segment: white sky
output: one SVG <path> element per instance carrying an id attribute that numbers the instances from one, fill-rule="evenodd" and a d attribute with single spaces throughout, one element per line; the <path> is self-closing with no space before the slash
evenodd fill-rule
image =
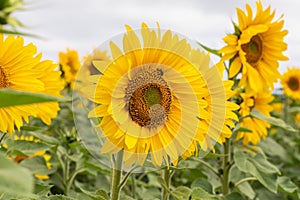
<path id="1" fill-rule="evenodd" d="M 58 51 L 66 51 L 66 48 L 76 49 L 82 57 L 90 52 L 104 42 L 117 34 L 124 32 L 124 25 L 128 24 L 134 28 L 139 28 L 142 21 L 146 22 L 150 27 L 154 27 L 157 20 L 163 29 L 170 29 L 209 46 L 216 49 L 221 48 L 224 44 L 221 39 L 225 34 L 233 31 L 231 20 L 237 21 L 235 8 L 240 6 L 244 11 L 246 2 L 252 5 L 256 4 L 254 0 L 174 0 L 63 0 L 24 0 L 28 4 L 25 11 L 19 11 L 14 15 L 28 27 L 22 31 L 36 34 L 46 39 L 43 40 L 27 37 L 25 42 L 32 42 L 36 44 L 44 59 L 51 59 L 57 62 L 58 58 Z M 285 53 L 291 60 L 281 63 L 280 71 L 285 71 L 286 66 L 300 66 L 300 25 L 299 27 L 300 13 L 298 9 L 300 6 L 300 0 L 262 0 L 264 8 L 271 4 L 272 10 L 276 10 L 277 17 L 284 13 L 285 25 L 285 29 L 289 30 L 289 33 L 285 40 L 288 44 L 288 49 Z"/>

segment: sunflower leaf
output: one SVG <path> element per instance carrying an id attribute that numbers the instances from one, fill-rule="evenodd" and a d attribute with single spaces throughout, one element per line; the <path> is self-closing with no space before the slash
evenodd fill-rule
<path id="1" fill-rule="evenodd" d="M 0 193 L 7 193 L 23 195 L 30 195 L 33 191 L 33 178 L 28 170 L 14 163 L 6 158 L 2 155 L 0 153 Z"/>
<path id="2" fill-rule="evenodd" d="M 49 95 L 36 93 L 21 91 L 14 90 L 5 88 L 6 89 L 0 89 L 0 108 L 12 106 L 16 106 L 21 105 L 38 103 L 49 102 L 54 102 L 58 101 L 62 102 L 63 101 L 70 101 L 69 99 L 52 96 Z"/>
<path id="3" fill-rule="evenodd" d="M 220 52 L 219 54 L 219 50 L 213 49 L 206 46 L 199 42 L 197 42 L 198 44 L 199 45 L 207 51 L 217 56 L 221 57 L 222 56 Z"/>
<path id="4" fill-rule="evenodd" d="M 294 128 L 287 124 L 282 120 L 274 117 L 268 116 L 263 115 L 261 112 L 254 108 L 251 112 L 250 114 L 251 116 L 267 122 L 273 125 L 284 129 L 291 132 L 296 132 L 298 131 L 294 129 Z"/>

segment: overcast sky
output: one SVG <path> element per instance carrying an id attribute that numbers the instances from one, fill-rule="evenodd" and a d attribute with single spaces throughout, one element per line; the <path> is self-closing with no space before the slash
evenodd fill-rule
<path id="1" fill-rule="evenodd" d="M 128 24 L 135 28 L 139 28 L 142 21 L 146 22 L 149 26 L 154 27 L 157 20 L 163 29 L 170 29 L 186 36 L 191 39 L 199 41 L 213 48 L 221 48 L 224 44 L 221 38 L 227 33 L 231 33 L 233 29 L 231 20 L 237 21 L 235 8 L 238 7 L 245 9 L 245 3 L 255 5 L 255 1 L 231 0 L 150 0 L 53 0 L 24 0 L 27 4 L 25 11 L 19 11 L 14 15 L 28 27 L 22 31 L 33 33 L 43 37 L 45 40 L 36 39 L 27 37 L 25 42 L 34 42 L 38 47 L 39 51 L 43 53 L 43 58 L 58 61 L 58 51 L 64 51 L 69 48 L 78 50 L 81 57 L 92 51 L 96 47 L 117 34 L 124 32 L 124 25 Z M 284 13 L 285 27 L 289 32 L 285 40 L 288 44 L 288 50 L 285 54 L 291 59 L 287 62 L 283 62 L 280 67 L 281 71 L 285 71 L 286 66 L 300 66 L 300 25 L 299 27 L 300 13 L 298 10 L 300 6 L 300 0 L 262 0 L 265 9 L 270 4 L 272 9 L 276 9 L 276 17 Z"/>

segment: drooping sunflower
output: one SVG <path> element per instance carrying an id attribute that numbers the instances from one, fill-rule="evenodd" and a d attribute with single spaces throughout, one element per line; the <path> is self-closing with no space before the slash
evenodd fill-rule
<path id="1" fill-rule="evenodd" d="M 218 141 L 226 122 L 226 95 L 223 83 L 216 66 L 209 67 L 210 60 L 208 55 L 198 49 L 193 49 L 186 39 L 180 39 L 180 37 L 169 30 L 162 33 L 159 27 L 156 32 L 143 23 L 140 37 L 130 27 L 126 26 L 127 31 L 123 38 L 123 51 L 111 40 L 110 47 L 113 61 L 93 61 L 100 74 L 89 78 L 95 84 L 88 86 L 85 90 L 89 99 L 99 105 L 89 112 L 89 117 L 101 118 L 101 122 L 98 126 L 102 131 L 102 136 L 106 138 L 101 153 L 115 153 L 123 150 L 125 165 L 130 165 L 135 162 L 142 165 L 149 153 L 154 166 L 160 166 L 163 162 L 167 165 L 171 163 L 175 164 L 178 159 L 193 143 L 197 142 L 205 148 L 213 148 L 212 140 Z"/>
<path id="2" fill-rule="evenodd" d="M 48 154 L 47 154 L 45 150 L 39 150 L 41 151 L 37 151 L 29 155 L 24 154 L 20 155 L 15 155 L 9 158 L 13 161 L 17 163 L 19 163 L 27 159 L 32 158 L 37 156 L 41 156 L 44 160 L 45 164 L 48 169 L 51 169 L 52 165 L 50 162 L 51 158 L 52 157 Z M 14 135 L 13 140 L 18 141 L 18 140 L 32 142 L 36 143 L 40 143 L 40 140 L 31 136 L 26 136 L 22 135 L 20 136 Z M 39 179 L 41 180 L 45 180 L 49 179 L 49 176 L 44 174 L 35 173 L 34 176 Z M 9 147 L 5 142 L 2 146 L 6 149 L 9 148 Z"/>
<path id="3" fill-rule="evenodd" d="M 74 85 L 78 71 L 79 70 L 81 65 L 78 53 L 76 50 L 67 49 L 66 52 L 60 52 L 59 55 L 59 63 L 61 67 L 62 75 L 63 78 L 66 84 L 66 86 L 69 86 L 72 90 L 74 87 Z"/>
<path id="4" fill-rule="evenodd" d="M 292 68 L 288 68 L 287 72 L 284 73 L 281 78 L 281 84 L 283 88 L 284 93 L 294 99 L 300 100 L 300 68 L 294 67 Z"/>
<path id="5" fill-rule="evenodd" d="M 0 88 L 8 88 L 25 91 L 41 93 L 59 96 L 59 93 L 63 86 L 60 82 L 60 72 L 54 70 L 57 66 L 48 60 L 41 61 L 42 54 L 36 55 L 37 51 L 35 46 L 31 43 L 27 45 L 24 45 L 24 41 L 22 37 L 17 37 L 9 36 L 4 39 L 4 35 L 0 35 L 0 47 L 1 51 L 0 56 Z M 50 103 L 32 104 L 29 105 L 15 106 L 0 108 L 0 115 L 1 119 L 0 126 L 0 131 L 11 134 L 15 131 L 14 126 L 19 130 L 23 124 L 23 120 L 28 123 L 28 117 L 33 116 L 41 118 L 45 123 L 50 124 L 50 119 L 56 117 L 58 109 L 59 111 L 58 103 L 54 102 Z"/>
<path id="6" fill-rule="evenodd" d="M 266 116 L 270 116 L 270 112 L 274 111 L 273 110 L 273 108 L 270 104 L 269 106 L 270 102 L 275 98 L 273 97 L 271 92 L 266 92 L 264 93 L 255 94 L 247 93 L 242 93 L 241 96 L 243 100 L 243 101 L 240 106 L 240 113 L 243 118 L 240 124 L 241 127 L 249 129 L 252 132 L 241 131 L 237 133 L 237 137 L 235 138 L 238 140 L 242 138 L 244 146 L 251 142 L 254 146 L 255 145 L 261 141 L 261 138 L 265 139 L 268 133 L 267 129 L 271 126 L 269 123 L 259 119 L 249 116 L 251 111 L 255 108 L 256 109 L 261 113 Z"/>
<path id="7" fill-rule="evenodd" d="M 257 8 L 255 17 L 251 8 L 247 3 L 246 7 L 247 13 L 238 8 L 237 7 L 238 24 L 234 26 L 236 30 L 234 34 L 229 34 L 223 38 L 224 42 L 228 44 L 219 51 L 223 54 L 222 60 L 232 60 L 229 69 L 229 78 L 236 76 L 240 71 L 242 76 L 238 86 L 246 86 L 248 91 L 252 90 L 256 92 L 266 91 L 270 88 L 273 88 L 273 83 L 277 81 L 280 76 L 278 69 L 278 61 L 288 60 L 288 58 L 281 53 L 287 49 L 287 44 L 283 41 L 288 32 L 287 30 L 283 30 L 284 21 L 281 16 L 278 20 L 273 20 L 275 15 L 275 11 L 271 12 L 270 6 L 264 10 L 261 1 L 257 1 L 256 4 Z"/>

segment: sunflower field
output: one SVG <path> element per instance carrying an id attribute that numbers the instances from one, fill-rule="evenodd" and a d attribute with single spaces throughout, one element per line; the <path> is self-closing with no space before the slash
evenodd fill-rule
<path id="1" fill-rule="evenodd" d="M 300 63 L 290 66 L 283 64 L 290 59 L 286 54 L 287 48 L 295 44 L 287 44 L 286 37 L 290 32 L 285 27 L 284 13 L 277 13 L 273 7 L 259 0 L 252 4 L 245 3 L 243 7 L 232 8 L 232 27 L 228 27 L 222 38 L 217 38 L 224 46 L 215 47 L 207 46 L 204 41 L 195 41 L 170 29 L 160 22 L 145 23 L 142 18 L 139 29 L 126 24 L 123 33 L 115 35 L 83 57 L 79 55 L 79 49 L 66 48 L 57 53 L 57 60 L 46 59 L 35 42 L 27 42 L 34 38 L 42 39 L 47 36 L 20 31 L 24 24 L 13 14 L 27 6 L 23 0 L 0 0 L 0 199 L 11 200 L 155 200 L 295 200 L 300 198 Z M 285 67 L 285 71 L 279 70 L 280 65 Z"/>

